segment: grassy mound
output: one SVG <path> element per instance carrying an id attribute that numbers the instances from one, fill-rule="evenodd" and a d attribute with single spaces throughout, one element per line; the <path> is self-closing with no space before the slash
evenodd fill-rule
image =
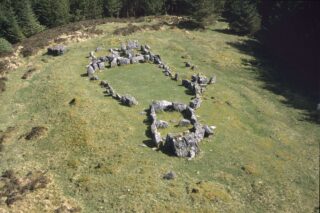
<path id="1" fill-rule="evenodd" d="M 158 31 L 150 30 L 138 31 L 128 36 L 113 36 L 114 29 L 127 25 L 120 23 L 110 23 L 98 26 L 104 33 L 97 37 L 77 43 L 68 43 L 68 53 L 59 57 L 51 57 L 41 54 L 25 59 L 25 64 L 37 65 L 37 71 L 27 80 L 21 79 L 27 68 L 22 67 L 9 74 L 5 92 L 0 93 L 0 130 L 6 132 L 8 127 L 14 128 L 8 139 L 2 141 L 1 162 L 0 171 L 13 170 L 21 177 L 31 171 L 46 171 L 51 180 L 47 187 L 38 189 L 13 203 L 10 207 L 0 203 L 0 209 L 6 211 L 28 210 L 37 212 L 67 209 L 74 209 L 86 212 L 165 212 L 303 212 L 312 212 L 319 206 L 319 126 L 306 119 L 304 110 L 293 108 L 285 104 L 286 98 L 269 90 L 260 75 L 263 70 L 272 68 L 266 62 L 261 65 L 243 62 L 255 60 L 253 56 L 236 48 L 234 43 L 241 43 L 249 38 L 224 34 L 216 30 L 226 28 L 226 23 L 219 22 L 212 28 L 202 31 L 188 31 L 177 28 L 161 27 Z M 141 145 L 151 140 L 146 133 L 147 128 L 145 111 L 152 100 L 168 100 L 188 103 L 191 97 L 179 83 L 166 78 L 155 65 L 147 64 L 108 69 L 98 74 L 101 80 L 107 80 L 118 93 L 134 95 L 140 104 L 131 108 L 122 106 L 110 97 L 105 97 L 98 83 L 81 76 L 86 70 L 88 52 L 99 46 L 106 49 L 119 46 L 121 42 L 132 39 L 150 45 L 153 52 L 158 53 L 169 66 L 183 78 L 188 78 L 197 71 L 208 76 L 217 74 L 217 83 L 207 88 L 202 105 L 197 111 L 201 123 L 217 126 L 216 136 L 202 141 L 200 156 L 191 161 L 172 157 Z M 35 137 L 31 140 L 24 139 L 32 127 L 45 127 L 45 137 Z M 161 120 L 179 120 L 179 114 L 162 114 Z M 161 177 L 169 171 L 174 171 L 178 176 L 173 180 L 166 180 Z M 198 70 L 194 71 L 183 66 L 186 60 L 198 66 Z M 300 97 L 301 104 L 309 104 Z M 176 131 L 172 129 L 162 131 Z"/>

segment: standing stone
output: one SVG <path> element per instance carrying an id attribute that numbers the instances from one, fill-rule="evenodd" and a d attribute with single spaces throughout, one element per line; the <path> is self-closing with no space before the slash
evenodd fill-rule
<path id="1" fill-rule="evenodd" d="M 117 60 L 117 58 L 114 58 L 110 63 L 110 68 L 115 67 L 118 65 Z"/>
<path id="2" fill-rule="evenodd" d="M 95 72 L 94 68 L 90 65 L 87 67 L 87 76 L 89 77 L 93 76 L 93 75 Z"/>
<path id="3" fill-rule="evenodd" d="M 196 109 L 200 107 L 201 105 L 201 104 L 202 101 L 200 97 L 197 97 L 193 99 L 190 103 L 190 107 L 194 109 Z"/>
<path id="4" fill-rule="evenodd" d="M 120 102 L 125 105 L 130 106 L 130 107 L 134 105 L 137 105 L 138 103 L 134 97 L 129 95 L 125 95 L 121 97 Z"/>
<path id="5" fill-rule="evenodd" d="M 173 79 L 173 80 L 178 81 L 178 73 L 176 73 Z"/>
<path id="6" fill-rule="evenodd" d="M 185 66 L 187 67 L 191 67 L 191 63 L 189 62 L 185 62 Z"/>
<path id="7" fill-rule="evenodd" d="M 101 70 L 105 68 L 105 66 L 104 62 L 99 62 L 98 64 L 98 68 Z"/>

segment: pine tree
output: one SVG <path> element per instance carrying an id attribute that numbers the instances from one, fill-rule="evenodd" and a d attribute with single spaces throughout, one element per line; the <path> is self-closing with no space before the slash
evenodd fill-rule
<path id="1" fill-rule="evenodd" d="M 24 37 L 24 36 L 19 26 L 15 15 L 13 10 L 11 6 L 11 1 L 9 0 L 1 0 L 0 3 L 0 37 L 2 37 L 6 38 L 9 42 L 14 43 L 21 41 Z"/>
<path id="2" fill-rule="evenodd" d="M 120 14 L 120 11 L 122 7 L 122 1 L 120 0 L 105 0 L 105 6 L 106 14 L 111 17 L 115 17 L 119 18 Z"/>
<path id="3" fill-rule="evenodd" d="M 69 0 L 36 0 L 34 3 L 34 10 L 39 19 L 40 23 L 46 26 L 51 27 L 57 26 L 68 23 L 70 19 L 70 13 L 69 15 L 70 5 Z"/>
<path id="4" fill-rule="evenodd" d="M 156 15 L 163 14 L 165 6 L 165 1 L 163 0 L 145 0 L 141 2 L 142 11 L 143 10 L 141 15 Z"/>
<path id="5" fill-rule="evenodd" d="M 19 26 L 21 27 L 23 34 L 27 37 L 28 37 L 37 33 L 45 29 L 44 28 L 44 27 L 40 25 L 40 24 L 36 18 L 34 13 L 31 7 L 29 0 L 22 0 L 18 1 L 13 4 L 15 13 L 18 20 Z"/>
<path id="6" fill-rule="evenodd" d="M 258 12 L 258 0 L 229 0 L 226 4 L 226 15 L 229 22 L 230 28 L 237 33 L 242 34 L 248 34 L 252 35 L 259 31 L 261 27 L 261 18 Z"/>

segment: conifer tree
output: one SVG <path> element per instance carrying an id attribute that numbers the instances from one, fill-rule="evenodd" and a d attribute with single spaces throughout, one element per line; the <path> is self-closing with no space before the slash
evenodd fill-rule
<path id="1" fill-rule="evenodd" d="M 51 27 L 57 26 L 68 23 L 70 18 L 69 9 L 70 11 L 70 5 L 69 0 L 36 0 L 34 4 L 34 10 L 41 24 Z"/>
<path id="2" fill-rule="evenodd" d="M 115 17 L 119 18 L 120 14 L 120 11 L 122 7 L 122 1 L 120 0 L 105 0 L 104 6 L 106 11 L 106 15 L 107 15 L 111 17 Z"/>
<path id="3" fill-rule="evenodd" d="M 29 0 L 22 0 L 18 1 L 13 4 L 15 13 L 18 20 L 19 26 L 21 27 L 23 34 L 27 37 L 28 37 L 37 33 L 45 29 L 44 28 L 44 27 L 40 25 L 40 24 L 36 18 L 34 13 L 31 7 Z"/>
<path id="4" fill-rule="evenodd" d="M 230 28 L 237 33 L 242 34 L 250 34 L 252 35 L 259 31 L 261 27 L 261 18 L 258 12 L 258 1 L 256 0 L 229 0 L 226 4 L 226 15 L 229 22 Z"/>
<path id="5" fill-rule="evenodd" d="M 11 1 L 9 0 L 1 0 L 0 3 L 0 37 L 2 37 L 6 38 L 9 42 L 14 43 L 21 41 L 24 37 L 24 36 L 19 26 L 15 15 L 13 10 L 11 6 Z"/>

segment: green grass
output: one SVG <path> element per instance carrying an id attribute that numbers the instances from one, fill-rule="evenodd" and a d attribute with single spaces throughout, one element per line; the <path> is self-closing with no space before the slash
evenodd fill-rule
<path id="1" fill-rule="evenodd" d="M 229 46 L 226 42 L 236 42 L 247 38 L 224 34 L 210 30 L 202 32 L 173 29 L 139 32 L 126 37 L 109 35 L 117 24 L 109 24 L 101 26 L 106 33 L 102 36 L 78 43 L 68 44 L 69 50 L 64 56 L 54 58 L 40 55 L 27 59 L 26 64 L 37 65 L 40 70 L 29 80 L 22 80 L 21 77 L 27 68 L 22 67 L 10 73 L 6 91 L 0 95 L 0 131 L 14 125 L 17 129 L 3 145 L 4 149 L 0 154 L 1 161 L 0 170 L 13 169 L 23 176 L 29 171 L 38 170 L 48 170 L 51 182 L 48 187 L 29 194 L 22 200 L 18 201 L 10 208 L 0 204 L 4 211 L 21 211 L 36 212 L 51 211 L 59 207 L 65 200 L 72 206 L 80 206 L 84 212 L 270 212 L 312 212 L 319 204 L 319 148 L 320 128 L 315 124 L 303 120 L 304 111 L 288 107 L 281 103 L 285 98 L 262 88 L 265 83 L 257 79 L 259 70 L 241 64 L 241 59 L 253 59 Z M 182 77 L 190 77 L 194 72 L 184 67 L 182 56 L 188 54 L 190 62 L 198 65 L 200 72 L 208 76 L 216 73 L 218 81 L 207 88 L 202 105 L 197 111 L 201 123 L 217 126 L 216 135 L 203 141 L 201 145 L 201 154 L 192 161 L 171 157 L 141 145 L 151 139 L 146 136 L 147 125 L 145 121 L 146 115 L 141 112 L 147 109 L 152 100 L 168 100 L 188 103 L 191 98 L 179 84 L 164 76 L 156 66 L 149 64 L 137 65 L 108 69 L 98 74 L 100 79 L 109 81 L 114 89 L 121 94 L 131 94 L 138 100 L 139 104 L 131 108 L 123 106 L 111 98 L 104 96 L 103 89 L 99 87 L 99 82 L 91 82 L 79 75 L 85 72 L 85 67 L 88 63 L 87 54 L 98 46 L 107 48 L 116 47 L 122 42 L 133 38 L 150 45 L 154 53 L 159 53 L 167 64 Z M 47 136 L 38 140 L 28 141 L 19 137 L 30 131 L 33 126 L 44 126 L 48 128 Z M 179 120 L 179 114 L 164 113 L 158 116 L 164 120 Z M 171 170 L 177 173 L 177 178 L 172 181 L 163 180 L 162 175 Z M 226 24 L 219 21 L 214 28 L 224 28 Z M 168 131 L 176 131 L 173 126 L 166 130 L 161 130 L 163 136 Z M 69 107 L 69 101 L 76 97 L 76 104 Z M 46 58 L 47 63 L 40 60 Z"/>

